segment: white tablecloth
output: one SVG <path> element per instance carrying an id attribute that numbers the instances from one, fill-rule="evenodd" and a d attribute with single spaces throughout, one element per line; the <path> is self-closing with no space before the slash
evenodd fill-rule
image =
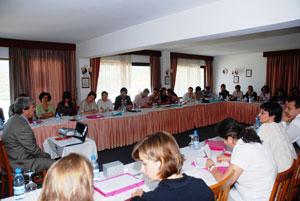
<path id="1" fill-rule="evenodd" d="M 98 158 L 97 151 L 97 149 L 95 141 L 89 138 L 86 138 L 85 142 L 81 144 L 74 145 L 63 147 L 58 146 L 56 143 L 55 137 L 56 138 L 59 136 L 53 136 L 48 138 L 44 141 L 43 145 L 45 152 L 49 154 L 50 155 L 52 159 L 60 157 L 63 157 L 71 153 L 77 153 L 81 154 L 85 156 L 89 159 L 91 158 L 91 155 L 95 155 L 96 159 Z"/>

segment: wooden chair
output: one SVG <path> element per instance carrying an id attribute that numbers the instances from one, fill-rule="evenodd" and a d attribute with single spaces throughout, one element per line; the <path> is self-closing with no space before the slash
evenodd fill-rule
<path id="1" fill-rule="evenodd" d="M 6 181 L 8 184 L 8 196 L 13 196 L 13 185 L 14 173 L 12 173 L 8 159 L 4 145 L 1 139 L 0 142 L 0 157 L 1 175 L 1 181 L 2 179 L 1 188 L 1 197 L 2 199 L 4 195 L 5 185 Z M 46 170 L 43 170 L 42 175 L 40 178 L 38 175 L 34 175 L 33 178 L 34 182 L 38 183 L 43 181 L 45 177 L 46 173 Z"/>
<path id="2" fill-rule="evenodd" d="M 234 175 L 234 171 L 232 171 L 228 176 L 221 181 L 214 185 L 210 186 L 210 187 L 214 194 L 215 200 L 216 201 L 227 201 L 232 181 Z"/>
<path id="3" fill-rule="evenodd" d="M 293 200 L 294 198 L 298 197 L 298 200 L 300 200 L 300 154 L 299 152 L 297 159 L 294 172 L 291 183 L 291 187 L 289 197 L 289 201 Z"/>
<path id="4" fill-rule="evenodd" d="M 285 201 L 288 197 L 288 195 L 290 191 L 291 182 L 295 168 L 296 164 L 296 160 L 294 160 L 293 165 L 287 170 L 278 174 L 275 181 L 271 194 L 269 201 Z"/>
<path id="5" fill-rule="evenodd" d="M 1 198 L 3 198 L 4 194 L 5 187 L 5 183 L 8 182 L 9 192 L 8 190 L 9 194 L 7 195 L 12 196 L 13 194 L 13 174 L 12 176 L 10 165 L 7 156 L 2 140 L 0 140 L 0 157 L 1 175 L 1 181 L 2 179 L 1 188 Z"/>

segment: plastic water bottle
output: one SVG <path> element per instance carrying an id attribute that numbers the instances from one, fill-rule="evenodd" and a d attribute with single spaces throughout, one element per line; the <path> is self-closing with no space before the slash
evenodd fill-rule
<path id="1" fill-rule="evenodd" d="M 32 117 L 33 125 L 33 126 L 37 126 L 37 120 L 35 116 Z"/>
<path id="2" fill-rule="evenodd" d="M 200 148 L 199 135 L 198 137 L 197 130 L 194 130 L 193 143 L 193 149 L 195 150 L 199 150 Z"/>
<path id="3" fill-rule="evenodd" d="M 252 101 L 252 97 L 250 95 L 248 98 L 249 103 L 253 102 Z"/>
<path id="4" fill-rule="evenodd" d="M 81 120 L 80 108 L 79 110 L 78 108 L 77 117 L 76 115 L 77 120 Z"/>
<path id="5" fill-rule="evenodd" d="M 93 168 L 93 179 L 94 181 L 98 181 L 99 179 L 100 174 L 98 162 L 96 160 L 95 155 L 91 155 L 91 161 Z"/>
<path id="6" fill-rule="evenodd" d="M 0 118 L 0 130 L 3 130 L 4 128 L 4 126 L 2 118 Z"/>
<path id="7" fill-rule="evenodd" d="M 56 123 L 60 123 L 60 117 L 58 111 L 56 114 Z"/>
<path id="8" fill-rule="evenodd" d="M 109 105 L 108 107 L 107 105 L 106 112 L 106 116 L 109 117 L 110 115 Z"/>
<path id="9" fill-rule="evenodd" d="M 25 189 L 24 178 L 21 172 L 21 169 L 19 168 L 17 169 L 15 169 L 15 175 L 13 181 L 13 185 L 14 197 L 16 200 L 20 200 L 24 198 L 25 196 Z"/>
<path id="10" fill-rule="evenodd" d="M 259 116 L 258 114 L 256 117 L 255 125 L 255 129 L 256 133 L 258 133 L 260 125 Z"/>

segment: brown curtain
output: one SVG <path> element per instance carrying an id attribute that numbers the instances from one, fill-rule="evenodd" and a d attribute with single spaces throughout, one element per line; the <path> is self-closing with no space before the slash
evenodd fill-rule
<path id="1" fill-rule="evenodd" d="M 44 91 L 51 94 L 51 103 L 55 109 L 58 102 L 61 101 L 62 95 L 64 91 L 69 91 L 72 95 L 74 100 L 76 100 L 76 76 L 75 55 L 75 51 L 63 50 L 27 49 L 29 48 L 9 48 L 10 74 L 10 85 L 11 97 L 12 103 L 17 98 L 20 93 L 25 93 L 35 100 L 36 104 L 40 104 L 39 94 Z"/>
<path id="2" fill-rule="evenodd" d="M 94 58 L 90 59 L 90 67 L 93 67 L 93 73 L 92 71 L 90 78 L 91 76 L 91 91 L 94 91 L 96 94 L 98 80 L 100 68 L 100 60 L 101 60 L 99 56 L 98 58 Z"/>
<path id="3" fill-rule="evenodd" d="M 171 70 L 174 72 L 170 73 L 171 79 L 171 89 L 174 90 L 176 78 L 177 66 L 178 62 L 178 58 L 174 56 L 171 55 Z"/>
<path id="4" fill-rule="evenodd" d="M 271 56 L 267 57 L 267 84 L 270 88 L 272 94 L 275 94 L 276 89 L 279 88 L 283 88 L 285 92 L 286 92 L 288 96 L 291 94 L 291 88 L 294 86 L 300 86 L 300 55 L 286 55 L 282 56 Z"/>
<path id="5" fill-rule="evenodd" d="M 214 61 L 210 60 L 206 60 L 206 86 L 210 86 L 211 88 L 212 90 L 213 88 L 213 64 L 212 62 Z"/>
<path id="6" fill-rule="evenodd" d="M 161 78 L 160 73 L 161 75 L 160 68 L 161 70 L 160 65 L 160 57 L 158 56 L 150 56 L 150 61 L 151 77 L 151 87 L 152 89 L 156 88 L 160 88 L 161 86 Z"/>

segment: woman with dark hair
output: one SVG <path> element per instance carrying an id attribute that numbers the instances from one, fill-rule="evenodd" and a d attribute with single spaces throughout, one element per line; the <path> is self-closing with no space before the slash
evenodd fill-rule
<path id="1" fill-rule="evenodd" d="M 160 91 L 161 103 L 162 105 L 167 104 L 168 104 L 168 98 L 167 94 L 166 89 L 165 87 L 162 87 Z"/>
<path id="2" fill-rule="evenodd" d="M 222 180 L 234 171 L 234 174 L 232 182 L 234 184 L 229 193 L 230 199 L 227 200 L 242 201 L 265 201 L 269 199 L 277 174 L 277 167 L 272 154 L 269 149 L 263 146 L 259 137 L 253 129 L 249 127 L 247 128 L 234 119 L 228 118 L 222 121 L 219 125 L 217 131 L 218 136 L 220 137 L 227 146 L 233 149 L 231 157 L 223 155 L 217 155 L 217 161 L 223 161 L 230 162 L 230 165 L 224 174 L 219 171 L 211 159 L 207 159 L 206 165 L 209 170 L 217 181 L 221 181 Z"/>
<path id="3" fill-rule="evenodd" d="M 152 191 L 148 192 L 144 192 L 139 188 L 134 194 L 133 192 L 131 201 L 145 201 L 149 200 L 162 201 L 181 201 L 185 200 L 190 201 L 214 201 L 214 195 L 212 191 L 202 179 L 189 176 L 181 173 L 181 170 L 183 165 L 184 159 L 180 152 L 179 147 L 175 139 L 171 134 L 164 132 L 159 132 L 148 136 L 147 136 L 138 143 L 135 146 L 132 153 L 132 157 L 136 160 L 140 160 L 142 163 L 141 172 L 145 174 L 149 181 L 159 181 L 158 187 Z"/>
<path id="4" fill-rule="evenodd" d="M 179 100 L 178 101 L 178 96 L 175 94 L 173 90 L 169 88 L 168 90 L 167 88 L 168 103 L 171 104 L 177 104 Z"/>
<path id="5" fill-rule="evenodd" d="M 45 119 L 56 116 L 55 115 L 55 111 L 52 105 L 52 104 L 47 103 L 51 100 L 51 95 L 49 93 L 43 92 L 39 95 L 39 99 L 42 103 L 37 106 L 36 109 L 36 115 L 39 116 L 41 116 L 39 117 Z"/>
<path id="6" fill-rule="evenodd" d="M 290 168 L 293 163 L 293 161 L 297 156 L 294 148 L 292 143 L 289 138 L 287 133 L 281 123 L 282 111 L 282 107 L 278 103 L 268 102 L 261 105 L 260 108 L 259 119 L 262 124 L 259 129 L 258 134 L 262 140 L 264 145 L 270 149 L 273 155 L 277 165 L 279 173 L 284 171 Z"/>
<path id="7" fill-rule="evenodd" d="M 91 91 L 87 96 L 87 98 L 81 102 L 80 106 L 80 110 L 82 113 L 83 114 L 93 114 L 98 112 L 98 108 L 96 103 L 95 100 L 97 96 L 95 92 Z"/>
<path id="8" fill-rule="evenodd" d="M 281 104 L 285 104 L 287 97 L 283 89 L 284 88 L 278 88 L 275 93 L 275 95 L 271 98 L 270 102 L 275 102 Z"/>
<path id="9" fill-rule="evenodd" d="M 75 106 L 71 100 L 72 100 L 71 95 L 71 93 L 67 91 L 65 92 L 64 92 L 62 97 L 62 101 L 58 103 L 56 110 L 60 115 L 61 113 L 66 116 L 66 115 L 71 116 L 76 115 L 77 113 Z"/>
<path id="10" fill-rule="evenodd" d="M 261 88 L 261 93 L 259 97 L 259 100 L 262 101 L 266 102 L 270 100 L 271 99 L 271 95 L 268 85 L 267 87 L 266 85 Z"/>
<path id="11" fill-rule="evenodd" d="M 200 101 L 202 96 L 201 87 L 199 86 L 198 85 L 195 89 L 194 97 L 195 101 Z"/>
<path id="12" fill-rule="evenodd" d="M 254 101 L 258 100 L 257 99 L 257 93 L 253 90 L 253 86 L 251 85 L 249 85 L 248 88 L 248 90 L 244 96 L 244 99 L 245 101 L 249 101 L 249 97 L 250 98 Z"/>
<path id="13" fill-rule="evenodd" d="M 291 92 L 291 96 L 296 96 L 300 97 L 300 95 L 299 88 L 297 86 L 293 86 L 295 87 L 292 87 Z"/>

